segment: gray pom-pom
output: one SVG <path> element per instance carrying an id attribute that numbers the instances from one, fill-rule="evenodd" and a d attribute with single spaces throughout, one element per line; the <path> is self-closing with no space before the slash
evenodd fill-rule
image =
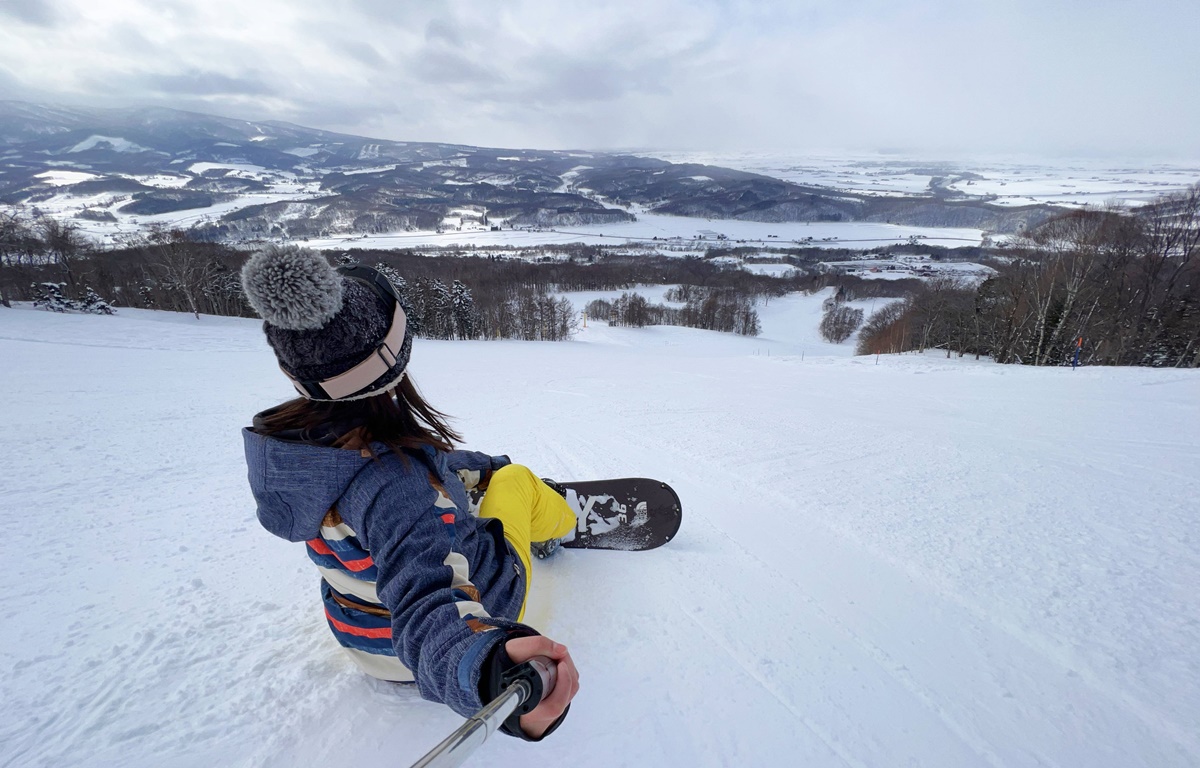
<path id="1" fill-rule="evenodd" d="M 311 250 L 292 246 L 272 246 L 253 254 L 241 271 L 242 286 L 252 308 L 270 325 L 289 330 L 316 330 L 327 324 L 343 306 L 343 283 L 341 277 L 329 264 L 323 256 Z"/>

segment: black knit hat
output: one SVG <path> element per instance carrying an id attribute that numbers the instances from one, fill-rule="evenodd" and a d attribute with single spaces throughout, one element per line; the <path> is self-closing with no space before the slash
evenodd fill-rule
<path id="1" fill-rule="evenodd" d="M 270 246 L 254 254 L 241 270 L 242 285 L 250 305 L 264 320 L 264 331 L 282 369 L 297 385 L 297 390 L 307 398 L 317 400 L 357 400 L 391 389 L 401 380 L 411 354 L 412 336 L 404 327 L 404 315 L 395 302 L 365 282 L 340 275 L 323 256 L 311 250 L 290 246 Z M 361 387 L 313 387 L 347 373 L 377 354 L 382 361 L 377 367 L 379 375 Z M 386 338 L 393 328 L 404 337 L 384 346 Z"/>

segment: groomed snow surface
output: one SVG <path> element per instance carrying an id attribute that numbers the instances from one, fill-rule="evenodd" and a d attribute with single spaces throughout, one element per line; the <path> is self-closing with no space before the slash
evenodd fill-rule
<path id="1" fill-rule="evenodd" d="M 540 745 L 494 736 L 470 766 L 1194 766 L 1200 763 L 1200 472 L 1200 371 L 1132 369 L 1031 369 L 928 354 L 859 358 L 815 338 L 822 296 L 792 296 L 762 308 L 764 336 L 755 340 L 681 328 L 622 329 L 591 321 L 572 343 L 418 341 L 410 370 L 433 403 L 456 416 L 471 448 L 509 454 L 545 476 L 568 479 L 642 475 L 668 480 L 682 496 L 686 517 L 678 538 L 661 550 L 641 553 L 567 551 L 536 565 L 528 621 L 572 649 L 583 687 L 563 728 Z M 126 310 L 113 317 L 0 309 L 1 492 L 10 524 L 0 546 L 8 577 L 0 598 L 0 764 L 16 766 L 408 766 L 462 721 L 407 687 L 371 682 L 342 655 L 324 624 L 314 571 L 301 547 L 272 538 L 256 522 L 238 432 L 254 412 L 291 396 L 255 321 Z"/>

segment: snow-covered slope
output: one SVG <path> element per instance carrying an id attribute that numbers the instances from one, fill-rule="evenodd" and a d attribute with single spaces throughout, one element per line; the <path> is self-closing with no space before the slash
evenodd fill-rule
<path id="1" fill-rule="evenodd" d="M 572 648 L 583 688 L 563 729 L 539 746 L 496 737 L 471 764 L 491 766 L 1186 766 L 1200 764 L 1200 520 L 1194 510 L 1200 491 L 1200 371 L 1004 367 L 932 354 L 858 359 L 815 339 L 818 296 L 777 300 L 763 310 L 765 337 L 753 340 L 680 328 L 618 329 L 591 322 L 573 343 L 418 342 L 411 369 L 431 401 L 456 416 L 472 448 L 508 453 L 547 477 L 582 478 L 642 474 L 669 480 L 683 497 L 686 522 L 674 543 L 649 553 L 566 551 L 536 568 L 528 620 Z M 343 658 L 323 623 L 314 571 L 299 546 L 274 539 L 258 526 L 245 480 L 238 430 L 254 411 L 290 396 L 256 322 L 125 310 L 111 318 L 0 309 L 0 491 L 10 523 L 0 549 L 9 577 L 0 598 L 0 764 L 18 766 L 408 765 L 459 723 L 457 716 L 406 688 L 367 681 Z"/>

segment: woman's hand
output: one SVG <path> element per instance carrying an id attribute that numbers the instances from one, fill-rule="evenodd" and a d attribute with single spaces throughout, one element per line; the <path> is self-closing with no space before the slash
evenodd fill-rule
<path id="1" fill-rule="evenodd" d="M 547 656 L 557 664 L 557 681 L 553 690 L 536 708 L 519 718 L 521 729 L 531 738 L 540 738 L 545 732 L 563 713 L 579 689 L 579 675 L 566 647 L 543 636 L 532 636 L 508 640 L 505 644 L 505 650 L 512 661 L 518 664 L 537 656 Z"/>

